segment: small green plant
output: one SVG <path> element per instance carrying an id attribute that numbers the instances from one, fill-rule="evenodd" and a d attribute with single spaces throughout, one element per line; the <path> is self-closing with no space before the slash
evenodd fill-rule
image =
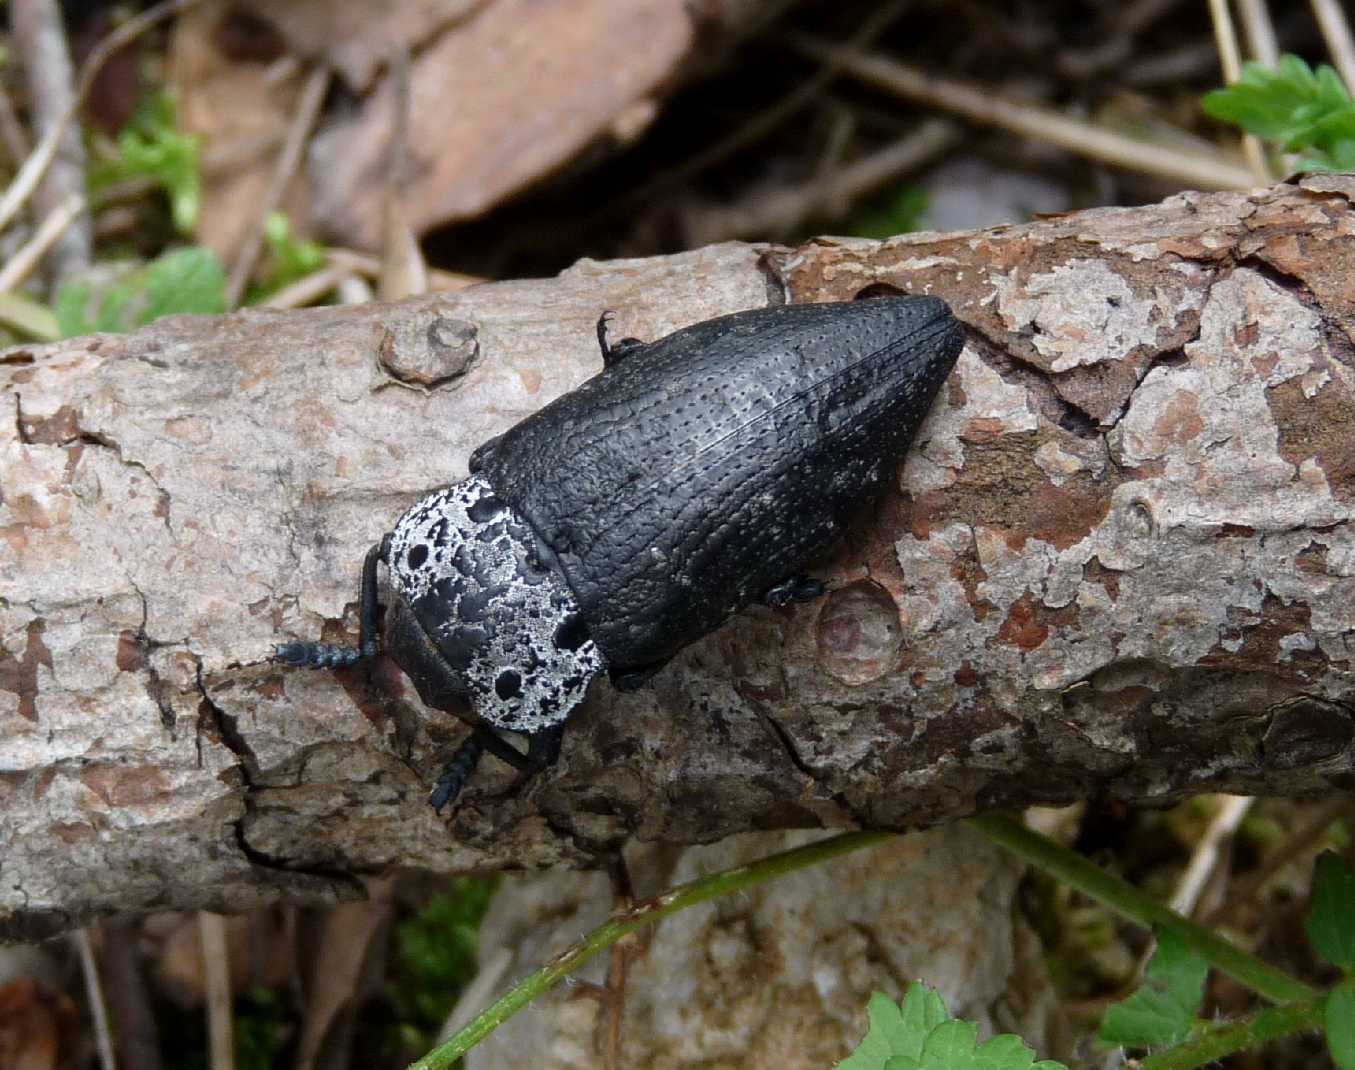
<path id="1" fill-rule="evenodd" d="M 883 239 L 920 229 L 929 204 L 928 194 L 921 186 L 906 184 L 898 187 L 866 206 L 849 221 L 848 231 L 855 236 L 874 239 Z"/>
<path id="2" fill-rule="evenodd" d="M 1322 997 L 1268 1008 L 1236 1021 L 1204 1022 L 1199 1017 L 1209 962 L 1169 930 L 1158 930 L 1158 948 L 1148 966 L 1143 985 L 1123 1002 L 1108 1009 L 1098 1037 L 1105 1045 L 1153 1051 L 1140 1063 L 1144 1070 L 1193 1070 L 1234 1052 L 1254 1049 L 1271 1040 L 1297 1032 L 1323 1029 L 1335 1065 L 1343 1070 L 1355 1070 L 1355 872 L 1333 852 L 1319 857 L 1314 880 L 1311 910 L 1306 927 L 1313 950 L 1344 972 L 1346 979 Z"/>
<path id="3" fill-rule="evenodd" d="M 167 91 L 161 91 L 146 98 L 113 143 L 105 139 L 94 143 L 96 162 L 89 172 L 89 192 L 96 198 L 113 187 L 136 179 L 149 180 L 168 194 L 173 224 L 179 233 L 187 235 L 193 232 L 200 210 L 199 137 L 178 131 L 173 98 Z"/>
<path id="4" fill-rule="evenodd" d="M 1062 1064 L 1051 1060 L 1036 1061 L 1034 1052 L 1017 1035 L 1001 1034 L 979 1044 L 975 1024 L 951 1018 L 938 994 L 919 982 L 910 985 L 900 1006 L 881 993 L 874 993 L 867 1007 L 870 1029 L 851 1055 L 837 1065 L 837 1070 L 1067 1070 Z"/>
<path id="5" fill-rule="evenodd" d="M 1178 1044 L 1188 1036 L 1196 1024 L 1209 965 L 1205 959 L 1193 952 L 1170 930 L 1162 930 L 1158 936 L 1158 946 L 1147 967 L 1143 984 L 1124 1001 L 1108 1008 L 1098 1036 L 1102 1043 L 1112 1047 L 1152 1048 Z"/>
<path id="6" fill-rule="evenodd" d="M 475 976 L 479 927 L 494 888 L 494 881 L 471 878 L 457 878 L 446 892 L 433 897 L 421 911 L 396 926 L 394 967 L 387 994 L 399 1020 L 399 1047 L 409 1051 L 428 1047 L 465 984 Z"/>
<path id="7" fill-rule="evenodd" d="M 1355 102 L 1332 66 L 1320 65 L 1315 72 L 1301 57 L 1286 54 L 1274 70 L 1257 63 L 1246 63 L 1241 78 L 1230 86 L 1209 93 L 1201 100 L 1204 111 L 1215 118 L 1230 122 L 1263 139 L 1277 143 L 1284 152 L 1300 153 L 1299 168 L 1305 170 L 1355 170 Z"/>
<path id="8" fill-rule="evenodd" d="M 291 1017 L 284 993 L 262 986 L 251 989 L 247 996 L 237 1002 L 235 1013 L 236 1070 L 266 1070 L 277 1065 L 287 1036 Z"/>
<path id="9" fill-rule="evenodd" d="M 269 214 L 265 221 L 264 233 L 267 255 L 260 282 L 250 287 L 246 304 L 257 303 L 286 286 L 322 268 L 327 260 L 325 248 L 318 243 L 298 238 L 293 234 L 286 214 L 276 211 Z"/>
<path id="10" fill-rule="evenodd" d="M 73 281 L 62 286 L 54 304 L 59 331 L 63 337 L 96 332 L 125 332 L 150 323 L 163 316 L 178 313 L 214 314 L 225 311 L 225 275 L 221 263 L 209 249 L 194 246 L 169 251 L 148 264 L 122 274 L 99 292 L 89 282 Z"/>

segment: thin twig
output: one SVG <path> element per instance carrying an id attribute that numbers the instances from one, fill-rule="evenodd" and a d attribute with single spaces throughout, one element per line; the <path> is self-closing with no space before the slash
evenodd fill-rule
<path id="1" fill-rule="evenodd" d="M 221 915 L 199 910 L 198 917 L 206 996 L 211 1070 L 235 1070 L 234 1031 L 230 966 L 225 918 Z"/>
<path id="2" fill-rule="evenodd" d="M 317 118 L 329 83 L 329 70 L 322 62 L 314 67 L 306 81 L 258 214 L 233 264 L 226 287 L 226 303 L 228 308 L 235 308 L 239 303 L 262 247 L 267 219 L 277 208 L 300 163 L 306 142 Z"/>
<path id="3" fill-rule="evenodd" d="M 1236 34 L 1227 0 L 1209 0 L 1209 7 L 1214 28 L 1216 43 L 1225 84 L 1235 83 L 1241 76 L 1241 56 Z M 1241 141 L 1242 151 L 1258 183 L 1268 184 L 1271 180 L 1262 145 L 1253 134 L 1243 134 Z"/>
<path id="4" fill-rule="evenodd" d="M 378 257 L 346 248 L 328 247 L 326 251 L 329 263 L 337 265 L 372 279 L 378 278 L 381 271 L 381 262 Z M 439 292 L 450 292 L 488 281 L 481 277 L 434 269 L 429 274 L 431 290 Z"/>
<path id="5" fill-rule="evenodd" d="M 689 159 L 665 171 L 662 176 L 619 198 L 611 207 L 622 211 L 636 204 L 651 202 L 658 193 L 676 188 L 769 133 L 803 108 L 817 100 L 830 82 L 843 71 L 835 59 L 821 62 L 819 69 L 791 92 L 779 98 L 775 105 L 759 113 Z M 849 50 L 858 51 L 870 47 L 913 0 L 892 0 L 867 16 L 847 43 Z"/>
<path id="6" fill-rule="evenodd" d="M 117 1070 L 103 990 L 88 928 L 80 928 L 73 933 L 95 1032 L 96 1045 L 102 1070 Z"/>
<path id="7" fill-rule="evenodd" d="M 1311 0 L 1313 11 L 1336 69 L 1350 92 L 1355 94 L 1355 41 L 1341 5 L 1335 0 Z"/>
<path id="8" fill-rule="evenodd" d="M 499 946 L 485 963 L 481 965 L 475 976 L 463 991 L 439 1031 L 436 1040 L 437 1045 L 443 1044 L 464 1027 L 489 1001 L 512 962 L 512 954 L 505 946 Z"/>
<path id="9" fill-rule="evenodd" d="M 29 91 L 31 121 L 39 138 L 56 129 L 62 130 L 49 168 L 34 192 L 37 214 L 48 217 L 69 203 L 71 195 L 82 195 L 86 185 L 86 156 L 80 129 L 64 121 L 78 106 L 74 84 L 75 77 L 58 0 L 11 0 L 10 10 L 15 52 L 21 58 Z M 81 196 L 78 219 L 70 218 L 59 232 L 50 238 L 49 276 L 54 282 L 86 270 L 92 258 L 92 227 Z"/>
<path id="10" fill-rule="evenodd" d="M 625 915 L 612 917 L 575 944 L 517 983 L 448 1040 L 411 1065 L 410 1070 L 447 1070 L 466 1052 L 538 996 L 578 970 L 588 960 L 623 937 L 683 909 L 760 884 L 764 881 L 865 848 L 875 846 L 894 838 L 894 834 L 881 832 L 849 832 L 811 843 L 682 884 L 650 900 L 642 901 Z"/>
<path id="11" fill-rule="evenodd" d="M 31 150 L 31 144 L 27 132 L 18 119 L 8 92 L 3 85 L 0 85 L 0 138 L 5 145 L 7 151 L 16 167 L 22 163 Z"/>
<path id="12" fill-rule="evenodd" d="M 57 341 L 61 336 L 61 332 L 55 315 L 49 307 L 30 298 L 21 293 L 0 293 L 0 324 L 13 329 L 26 336 L 42 342 Z"/>
<path id="13" fill-rule="evenodd" d="M 1205 884 L 1218 865 L 1224 845 L 1230 840 L 1242 820 L 1255 801 L 1254 797 L 1224 795 L 1218 797 L 1221 802 L 1204 834 L 1200 839 L 1168 905 L 1177 912 L 1187 916 L 1193 915 Z"/>
<path id="14" fill-rule="evenodd" d="M 107 981 L 107 995 L 112 1018 L 117 1031 L 121 1070 L 160 1070 L 162 1063 L 155 1020 L 141 967 L 137 944 L 141 921 L 132 916 L 121 915 L 104 922 L 103 966 Z"/>
<path id="15" fill-rule="evenodd" d="M 374 292 L 370 284 L 363 277 L 353 274 L 348 274 L 341 278 L 336 288 L 337 297 L 340 304 L 347 305 L 353 305 L 370 303 L 376 299 Z"/>
<path id="16" fill-rule="evenodd" d="M 405 47 L 398 47 L 391 59 L 389 76 L 393 85 L 392 104 L 394 109 L 388 153 L 386 179 L 383 192 L 383 227 L 382 270 L 377 280 L 377 294 L 381 300 L 391 301 L 428 292 L 428 269 L 419 244 L 404 215 L 402 201 L 407 175 L 410 97 L 409 50 Z"/>
<path id="17" fill-rule="evenodd" d="M 328 264 L 280 289 L 261 302 L 261 307 L 277 309 L 292 309 L 308 306 L 336 288 L 343 279 L 351 274 L 351 268 L 333 264 Z"/>
<path id="18" fill-rule="evenodd" d="M 1218 69 L 1218 54 L 1212 43 L 1206 40 L 1196 40 L 1165 51 L 1136 56 L 1134 64 L 1123 69 L 1119 79 L 1127 86 L 1145 88 L 1166 85 L 1175 86 L 1190 80 L 1214 76 Z"/>
<path id="19" fill-rule="evenodd" d="M 861 80 L 908 99 L 919 100 L 970 119 L 1050 143 L 1081 155 L 1131 170 L 1168 177 L 1200 188 L 1215 189 L 1249 188 L 1255 183 L 1251 171 L 1213 156 L 1184 152 L 1156 143 L 1130 137 L 1035 105 L 1012 102 L 984 87 L 929 75 L 924 71 L 883 56 L 856 54 L 798 34 L 789 39 L 797 48 L 819 59 L 837 58 L 842 68 Z"/>
<path id="20" fill-rule="evenodd" d="M 602 1015 L 595 1037 L 595 1050 L 602 1050 L 604 1070 L 619 1070 L 627 984 L 632 963 L 640 952 L 638 934 L 631 933 L 615 942 L 609 950 L 609 961 L 603 988 Z M 618 852 L 611 861 L 609 872 L 613 897 L 612 910 L 613 916 L 623 916 L 633 910 L 635 903 L 634 887 L 624 855 Z"/>
<path id="21" fill-rule="evenodd" d="M 1257 870 L 1234 882 L 1228 898 L 1201 918 L 1202 925 L 1215 926 L 1228 923 L 1233 920 L 1240 909 L 1255 898 L 1265 885 L 1279 870 L 1312 850 L 1324 840 L 1331 825 L 1349 811 L 1352 805 L 1349 796 L 1340 796 L 1327 801 L 1311 814 L 1307 821 L 1290 835 L 1286 841 L 1265 857 Z"/>
<path id="22" fill-rule="evenodd" d="M 43 220 L 37 229 L 0 270 L 0 294 L 16 289 L 37 266 L 44 254 L 65 234 L 85 208 L 85 198 L 78 192 L 71 192 Z"/>
<path id="23" fill-rule="evenodd" d="M 786 235 L 813 213 L 838 211 L 886 183 L 919 168 L 944 153 L 961 139 L 960 131 L 952 121 L 932 118 L 900 139 L 816 182 L 770 192 L 764 191 L 732 206 L 689 212 L 686 235 L 689 245 L 698 246 L 738 237 Z"/>
<path id="24" fill-rule="evenodd" d="M 1250 53 L 1255 60 L 1272 69 L 1277 66 L 1279 57 L 1278 43 L 1266 0 L 1238 0 L 1240 16 L 1250 48 Z"/>
<path id="25" fill-rule="evenodd" d="M 0 230 L 7 226 L 28 199 L 48 168 L 66 130 L 75 119 L 78 111 L 99 73 L 109 58 L 155 24 L 195 4 L 201 0 L 161 0 L 163 1 L 129 19 L 100 42 L 88 55 L 82 67 L 77 85 L 75 103 L 50 130 L 43 135 L 36 148 L 30 153 L 0 198 Z"/>
<path id="26" fill-rule="evenodd" d="M 1171 931 L 1183 944 L 1217 968 L 1265 998 L 1279 1003 L 1314 999 L 1319 993 L 1307 984 L 1233 944 L 1195 922 L 1180 916 L 1121 878 L 1109 873 L 1079 854 L 1007 816 L 992 812 L 969 817 L 965 823 L 1007 850 L 1125 918 L 1147 928 Z"/>

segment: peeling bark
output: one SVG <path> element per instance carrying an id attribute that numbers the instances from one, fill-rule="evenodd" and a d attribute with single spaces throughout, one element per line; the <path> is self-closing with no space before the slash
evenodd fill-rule
<path id="1" fill-rule="evenodd" d="M 1265 191 L 1177 196 L 1157 206 L 1095 211 L 975 233 L 913 235 L 884 243 L 822 240 L 791 251 L 728 244 L 661 259 L 579 264 L 554 280 L 503 283 L 392 305 L 165 320 L 134 335 L 91 337 L 0 354 L 0 534 L 0 938 L 32 938 L 111 910 L 197 907 L 235 911 L 282 897 L 326 901 L 360 893 L 356 877 L 399 865 L 441 870 L 593 863 L 631 838 L 689 844 L 751 829 L 830 826 L 916 827 L 996 806 L 1061 802 L 1102 793 L 1160 804 L 1202 790 L 1311 795 L 1355 784 L 1355 404 L 1355 179 L 1316 176 Z M 592 327 L 601 308 L 617 309 L 616 336 L 654 337 L 695 320 L 772 301 L 838 299 L 876 281 L 946 296 L 969 329 L 969 344 L 891 494 L 820 571 L 833 592 L 815 605 L 750 612 L 687 651 L 642 691 L 622 696 L 600 684 L 570 726 L 560 767 L 517 791 L 510 770 L 488 759 L 453 814 L 440 821 L 423 802 L 431 777 L 464 730 L 450 714 L 424 710 L 388 665 L 331 674 L 281 670 L 267 660 L 273 644 L 292 637 L 352 639 L 361 554 L 421 492 L 462 476 L 471 449 L 599 369 Z M 427 387 L 395 378 L 407 367 L 445 369 Z"/>

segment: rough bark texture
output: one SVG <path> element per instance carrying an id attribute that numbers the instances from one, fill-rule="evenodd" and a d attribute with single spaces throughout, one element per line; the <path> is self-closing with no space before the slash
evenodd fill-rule
<path id="1" fill-rule="evenodd" d="M 1104 792 L 1152 804 L 1202 790 L 1318 794 L 1355 783 L 1355 425 L 1355 180 L 1326 175 L 1252 194 L 1182 195 L 1154 207 L 1101 210 L 990 231 L 765 250 L 733 244 L 655 260 L 579 264 L 555 280 L 502 283 L 395 305 L 165 320 L 135 335 L 85 338 L 1 354 L 0 490 L 0 937 L 54 932 L 100 911 L 195 906 L 234 911 L 283 896 L 324 900 L 358 893 L 354 876 L 401 864 L 440 870 L 589 863 L 631 838 L 692 844 L 751 829 L 828 826 L 915 827 L 998 805 L 1065 801 Z M 569 729 L 560 767 L 518 792 L 508 769 L 488 759 L 453 814 L 439 820 L 423 802 L 428 784 L 464 729 L 451 715 L 423 710 L 391 671 L 284 672 L 267 659 L 280 639 L 352 637 L 361 554 L 422 491 L 462 476 L 472 448 L 599 369 L 593 325 L 601 308 L 618 310 L 613 336 L 651 337 L 708 316 L 776 301 L 840 298 L 878 280 L 947 297 L 969 328 L 969 342 L 893 493 L 822 570 L 833 592 L 815 605 L 750 613 L 689 649 L 642 691 L 620 696 L 601 683 Z"/>

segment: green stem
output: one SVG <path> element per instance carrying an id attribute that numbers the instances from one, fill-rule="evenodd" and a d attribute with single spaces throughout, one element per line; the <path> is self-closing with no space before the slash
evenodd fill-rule
<path id="1" fill-rule="evenodd" d="M 1166 1051 L 1145 1058 L 1139 1062 L 1140 1070 L 1195 1070 L 1235 1052 L 1255 1049 L 1270 1041 L 1297 1033 L 1322 1028 L 1325 998 L 1264 1009 L 1246 1018 L 1206 1027 L 1199 1035 Z"/>
<path id="2" fill-rule="evenodd" d="M 852 832 L 825 839 L 683 884 L 606 921 L 578 943 L 520 981 L 442 1045 L 411 1065 L 409 1070 L 446 1070 L 462 1055 L 536 997 L 579 968 L 583 963 L 630 933 L 685 908 L 719 897 L 863 848 L 875 846 L 895 837 L 893 832 Z"/>
<path id="3" fill-rule="evenodd" d="M 1010 818 L 996 814 L 982 814 L 967 819 L 969 825 L 993 841 L 1130 920 L 1147 927 L 1156 927 L 1173 932 L 1185 945 L 1225 973 L 1275 1003 L 1288 1003 L 1313 1000 L 1317 994 L 1312 988 L 1160 904 L 1126 882 L 1103 871 L 1080 855 Z"/>

